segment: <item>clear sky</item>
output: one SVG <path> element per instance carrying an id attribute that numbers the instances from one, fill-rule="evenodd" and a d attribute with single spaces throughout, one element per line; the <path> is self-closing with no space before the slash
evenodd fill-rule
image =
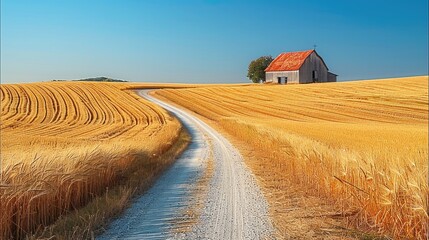
<path id="1" fill-rule="evenodd" d="M 1 0 L 1 83 L 44 81 L 54 79 L 76 79 L 89 77 L 104 76 L 132 81 L 169 82 L 246 82 L 247 66 L 251 60 L 263 55 L 275 56 L 282 52 L 311 49 L 316 43 L 318 53 L 323 57 L 331 71 L 339 75 L 339 80 L 378 78 L 428 74 L 428 0 L 401 1 L 393 0 L 328 0 L 254 1 L 190 0 L 174 1 L 152 0 Z"/>

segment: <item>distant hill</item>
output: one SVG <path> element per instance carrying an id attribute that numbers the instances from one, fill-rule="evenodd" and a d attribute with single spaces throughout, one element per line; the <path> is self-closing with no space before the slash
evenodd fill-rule
<path id="1" fill-rule="evenodd" d="M 92 78 L 87 78 L 83 79 L 73 80 L 71 81 L 88 81 L 105 82 L 126 82 L 128 81 L 118 79 L 114 79 L 106 77 L 96 77 Z M 66 80 L 52 80 L 55 81 L 68 81 Z"/>
<path id="2" fill-rule="evenodd" d="M 106 77 L 96 77 L 94 78 L 89 78 L 77 80 L 78 81 L 92 81 L 109 82 L 126 82 L 128 81 L 118 79 L 114 79 Z"/>

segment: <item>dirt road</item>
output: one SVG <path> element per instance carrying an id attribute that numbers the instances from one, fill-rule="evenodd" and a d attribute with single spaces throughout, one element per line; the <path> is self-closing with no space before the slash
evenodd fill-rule
<path id="1" fill-rule="evenodd" d="M 148 90 L 141 90 L 140 95 L 164 108 L 176 116 L 189 131 L 192 137 L 191 145 L 176 162 L 157 182 L 148 192 L 136 200 L 123 216 L 116 220 L 99 239 L 164 239 L 168 238 L 195 239 L 270 239 L 273 233 L 273 228 L 268 215 L 268 205 L 249 169 L 244 164 L 241 155 L 223 136 L 199 119 L 185 111 L 170 105 L 148 95 Z M 214 164 L 214 173 L 212 178 L 209 182 L 207 198 L 203 200 L 204 206 L 197 222 L 189 233 L 182 234 L 174 233 L 175 223 L 180 217 L 181 213 L 192 206 L 188 206 L 189 200 L 193 187 L 205 169 L 205 165 L 212 152 Z"/>

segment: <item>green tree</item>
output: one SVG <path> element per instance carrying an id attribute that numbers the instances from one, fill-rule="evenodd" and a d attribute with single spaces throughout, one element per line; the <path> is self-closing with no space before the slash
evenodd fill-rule
<path id="1" fill-rule="evenodd" d="M 261 81 L 265 81 L 265 71 L 264 71 L 273 60 L 272 56 L 262 56 L 255 60 L 251 61 L 248 68 L 248 72 L 247 76 L 252 82 L 257 83 Z"/>

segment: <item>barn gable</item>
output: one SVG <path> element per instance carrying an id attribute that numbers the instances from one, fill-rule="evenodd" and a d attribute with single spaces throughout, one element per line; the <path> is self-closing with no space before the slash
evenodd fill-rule
<path id="1" fill-rule="evenodd" d="M 305 60 L 299 70 L 299 83 L 325 82 L 329 81 L 328 80 L 328 68 L 322 58 L 318 55 L 316 51 L 313 51 Z"/>

